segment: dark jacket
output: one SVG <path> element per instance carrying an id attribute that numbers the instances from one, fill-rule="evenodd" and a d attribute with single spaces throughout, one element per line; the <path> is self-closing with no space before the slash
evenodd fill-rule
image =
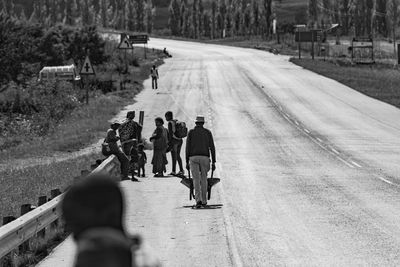
<path id="1" fill-rule="evenodd" d="M 213 138 L 211 131 L 207 129 L 202 126 L 195 126 L 195 128 L 189 131 L 187 138 L 186 147 L 186 160 L 188 163 L 190 156 L 205 156 L 210 157 L 210 151 L 211 153 L 212 162 L 216 163 L 216 156 L 214 143 Z"/>
<path id="2" fill-rule="evenodd" d="M 152 137 L 151 136 L 150 141 L 154 141 L 154 150 L 166 150 L 168 146 L 168 131 L 165 127 L 161 126 L 157 126 L 155 130 Z"/>
<path id="3" fill-rule="evenodd" d="M 105 138 L 104 142 L 109 144 L 109 145 L 111 152 L 111 153 L 115 153 L 119 152 L 119 147 L 117 143 L 117 141 L 119 140 L 119 136 L 118 138 L 116 131 L 112 129 L 108 129 L 106 138 Z"/>

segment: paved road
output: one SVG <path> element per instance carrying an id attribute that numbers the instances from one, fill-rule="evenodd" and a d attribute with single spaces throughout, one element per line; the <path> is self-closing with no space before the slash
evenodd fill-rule
<path id="1" fill-rule="evenodd" d="M 176 178 L 155 179 L 147 178 L 138 183 L 125 182 L 121 183 L 128 201 L 126 224 L 130 231 L 141 233 L 165 266 L 256 266 L 279 265 L 373 265 L 398 266 L 400 262 L 400 178 L 400 110 L 360 94 L 338 83 L 305 70 L 288 62 L 288 58 L 255 50 L 193 43 L 152 39 L 150 47 L 166 47 L 175 56 L 160 68 L 160 90 L 147 89 L 137 97 L 137 102 L 127 109 L 146 110 L 145 132 L 149 136 L 153 128 L 152 119 L 168 110 L 174 111 L 179 119 L 187 121 L 191 125 L 196 114 L 204 114 L 215 136 L 218 153 L 218 174 L 223 180 L 216 188 L 211 204 L 223 204 L 222 208 L 197 211 L 184 206 L 190 205 L 186 191 Z M 62 253 L 57 251 L 47 264 L 58 257 Z M 151 87 L 148 80 L 144 86 Z"/>

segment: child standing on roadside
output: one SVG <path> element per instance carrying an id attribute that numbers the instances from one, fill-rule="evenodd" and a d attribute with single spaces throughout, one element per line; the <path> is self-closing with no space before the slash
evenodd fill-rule
<path id="1" fill-rule="evenodd" d="M 131 181 L 138 181 L 138 179 L 134 177 L 136 170 L 138 166 L 139 157 L 138 155 L 137 142 L 135 139 L 134 141 L 130 151 L 130 158 L 131 156 L 130 163 L 130 171 L 132 176 Z M 139 175 L 138 176 L 139 178 Z"/>
<path id="2" fill-rule="evenodd" d="M 139 144 L 138 147 L 138 152 L 137 150 L 138 158 L 138 177 L 140 177 L 140 174 L 142 170 L 142 177 L 145 177 L 145 165 L 147 162 L 147 157 L 145 152 L 144 151 L 144 146 L 143 144 Z"/>

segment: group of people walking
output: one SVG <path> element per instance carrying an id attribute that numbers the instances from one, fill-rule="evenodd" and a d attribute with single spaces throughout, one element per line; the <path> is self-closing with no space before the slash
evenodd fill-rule
<path id="1" fill-rule="evenodd" d="M 152 167 L 152 171 L 155 177 L 164 177 L 167 172 L 167 165 L 168 163 L 167 154 L 171 153 L 172 169 L 169 175 L 185 178 L 185 173 L 181 152 L 184 140 L 186 137 L 186 168 L 192 175 L 195 191 L 196 207 L 200 207 L 207 204 L 207 175 L 210 169 L 215 170 L 216 154 L 212 132 L 204 127 L 205 119 L 203 116 L 197 116 L 195 122 L 195 127 L 188 131 L 184 122 L 175 119 L 172 111 L 165 112 L 165 119 L 168 127 L 164 127 L 164 119 L 160 117 L 155 118 L 155 129 L 150 139 L 153 148 Z M 144 151 L 145 145 L 145 139 L 142 139 L 142 132 L 143 126 L 134 120 L 135 116 L 135 112 L 131 111 L 127 113 L 127 119 L 122 123 L 112 123 L 103 144 L 103 154 L 107 156 L 112 154 L 116 155 L 121 164 L 121 179 L 126 180 L 139 181 L 134 175 L 145 177 L 145 165 L 147 162 L 147 156 Z M 119 140 L 121 144 L 121 148 L 117 145 Z"/>

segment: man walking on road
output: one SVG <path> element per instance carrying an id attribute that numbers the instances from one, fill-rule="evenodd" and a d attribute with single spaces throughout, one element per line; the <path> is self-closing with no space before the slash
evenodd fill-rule
<path id="1" fill-rule="evenodd" d="M 175 135 L 176 129 L 176 122 L 178 121 L 173 119 L 173 112 L 169 111 L 165 113 L 165 117 L 168 122 L 168 150 L 170 150 L 172 159 L 172 171 L 170 175 L 177 175 L 176 170 L 176 164 L 178 161 L 180 171 L 178 175 L 183 177 L 184 173 L 182 161 L 180 154 L 183 142 L 183 138 L 179 138 Z"/>
<path id="2" fill-rule="evenodd" d="M 157 65 L 153 65 L 153 68 L 152 66 L 150 73 L 151 71 L 152 83 L 152 89 L 158 89 L 158 86 L 157 81 L 159 77 L 158 70 L 156 66 Z"/>
<path id="3" fill-rule="evenodd" d="M 192 173 L 194 185 L 196 205 L 197 209 L 207 204 L 207 174 L 210 169 L 210 153 L 211 155 L 213 172 L 215 169 L 216 156 L 213 138 L 211 131 L 205 128 L 204 127 L 205 120 L 203 116 L 197 116 L 195 123 L 196 124 L 195 128 L 189 131 L 186 146 L 186 157 L 187 169 Z"/>

